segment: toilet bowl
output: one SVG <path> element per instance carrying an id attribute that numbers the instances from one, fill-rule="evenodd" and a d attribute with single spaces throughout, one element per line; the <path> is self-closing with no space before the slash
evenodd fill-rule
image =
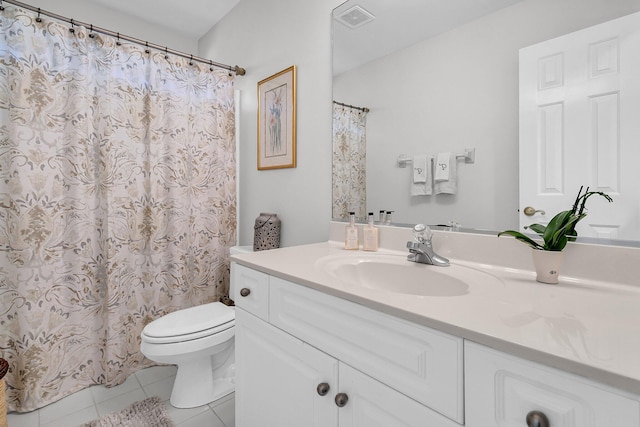
<path id="1" fill-rule="evenodd" d="M 234 391 L 235 383 L 234 379 L 235 359 L 234 344 L 235 308 L 227 306 L 219 302 L 214 302 L 170 313 L 146 325 L 141 334 L 141 351 L 148 358 L 159 363 L 177 365 L 177 372 L 170 400 L 171 405 L 178 408 L 188 408 L 200 406 L 214 401 Z"/>

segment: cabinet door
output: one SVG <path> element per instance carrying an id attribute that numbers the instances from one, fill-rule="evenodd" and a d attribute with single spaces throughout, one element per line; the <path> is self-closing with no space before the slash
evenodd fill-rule
<path id="1" fill-rule="evenodd" d="M 328 427 L 337 426 L 338 408 L 334 402 L 338 381 L 338 363 L 335 359 L 270 325 L 241 309 L 236 309 L 236 427 Z M 317 391 L 318 385 L 323 383 L 329 386 L 328 392 L 322 397 Z"/>
<path id="2" fill-rule="evenodd" d="M 526 420 L 528 414 L 533 411 L 543 412 L 552 427 L 636 427 L 640 425 L 640 407 L 638 401 L 618 391 L 592 381 L 509 355 L 466 341 L 465 346 L 465 391 L 466 427 L 498 426 L 503 427 L 523 427 L 527 425 Z"/>
<path id="3" fill-rule="evenodd" d="M 348 398 L 347 404 L 339 410 L 339 427 L 403 427 L 460 427 L 460 425 L 441 415 L 412 399 L 379 382 L 347 365 L 340 363 L 340 385 L 339 392 L 346 394 Z"/>
<path id="4" fill-rule="evenodd" d="M 269 318 L 272 324 L 322 350 L 339 360 L 349 365 L 461 424 L 463 423 L 463 346 L 462 339 L 326 294 L 274 277 L 270 277 Z"/>

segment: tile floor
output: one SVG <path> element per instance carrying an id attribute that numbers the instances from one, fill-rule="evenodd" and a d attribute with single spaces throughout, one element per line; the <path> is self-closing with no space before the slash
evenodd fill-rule
<path id="1" fill-rule="evenodd" d="M 142 400 L 147 397 L 158 396 L 164 401 L 170 415 L 177 427 L 235 427 L 235 399 L 233 393 L 211 404 L 189 409 L 178 409 L 171 406 L 169 402 L 172 387 L 176 372 L 176 366 L 157 366 L 142 370 L 131 376 L 121 385 L 110 388 L 102 386 L 93 386 L 80 391 L 61 400 L 35 411 L 28 413 L 9 413 L 7 417 L 9 427 L 74 427 L 125 407 L 136 401 Z"/>

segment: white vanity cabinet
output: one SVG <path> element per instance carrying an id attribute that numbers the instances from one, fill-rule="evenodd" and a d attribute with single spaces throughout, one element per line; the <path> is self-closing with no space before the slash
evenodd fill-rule
<path id="1" fill-rule="evenodd" d="M 571 374 L 515 357 L 471 342 L 465 341 L 465 418 L 467 427 L 485 427 L 489 426 L 514 427 L 534 426 L 540 427 L 640 427 L 640 407 L 637 399 L 622 392 Z"/>
<path id="2" fill-rule="evenodd" d="M 316 427 L 348 426 L 386 427 L 397 426 L 456 427 L 453 417 L 462 422 L 462 340 L 385 314 L 234 264 L 232 278 L 236 305 L 236 426 L 241 427 Z M 261 299 L 268 309 L 256 304 L 255 294 L 265 295 L 264 290 L 255 291 L 256 286 L 268 288 L 268 301 Z M 266 311 L 268 319 L 262 318 Z"/>
<path id="3" fill-rule="evenodd" d="M 241 427 L 327 427 L 340 426 L 393 427 L 397 426 L 458 427 L 640 427 L 640 401 L 638 396 L 556 369 L 536 363 L 448 334 L 297 284 L 234 263 L 232 267 L 232 284 L 236 305 L 236 426 Z"/>

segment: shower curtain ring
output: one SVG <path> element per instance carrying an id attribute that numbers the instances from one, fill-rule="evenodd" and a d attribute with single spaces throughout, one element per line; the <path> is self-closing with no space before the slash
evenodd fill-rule
<path id="1" fill-rule="evenodd" d="M 121 46 L 122 43 L 120 41 L 120 34 L 118 31 L 117 36 L 116 45 L 119 46 Z"/>
<path id="2" fill-rule="evenodd" d="M 150 53 L 149 44 L 148 46 L 148 42 L 149 41 L 145 42 L 145 53 L 148 54 Z"/>
<path id="3" fill-rule="evenodd" d="M 165 46 L 165 59 L 167 60 L 169 59 L 168 52 L 168 47 Z"/>
<path id="4" fill-rule="evenodd" d="M 193 66 L 194 65 L 193 62 L 193 55 L 190 55 L 190 60 L 189 65 Z"/>
<path id="5" fill-rule="evenodd" d="M 72 33 L 75 33 L 74 22 L 74 20 L 72 19 L 70 19 L 71 26 L 73 26 L 68 30 Z"/>
<path id="6" fill-rule="evenodd" d="M 3 5 L 2 4 L 2 0 L 0 0 L 0 11 L 4 11 L 5 9 Z"/>
<path id="7" fill-rule="evenodd" d="M 91 24 L 90 27 L 90 32 L 89 37 L 91 38 L 95 38 L 95 34 L 93 32 L 93 24 Z"/>
<path id="8" fill-rule="evenodd" d="M 35 20 L 39 23 L 43 21 L 42 20 L 40 16 L 41 14 L 41 8 L 38 8 L 38 14 Z"/>

